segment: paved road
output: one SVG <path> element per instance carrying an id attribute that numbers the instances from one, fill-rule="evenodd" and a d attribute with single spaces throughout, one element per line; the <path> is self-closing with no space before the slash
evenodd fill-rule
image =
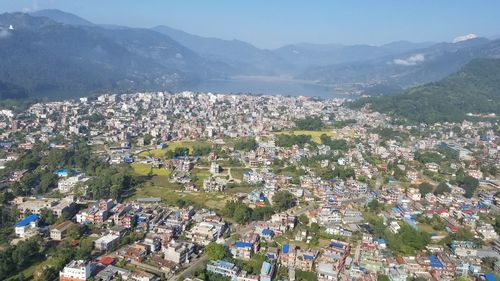
<path id="1" fill-rule="evenodd" d="M 197 270 L 203 267 L 208 260 L 208 256 L 204 255 L 203 256 L 196 260 L 192 263 L 188 264 L 188 268 L 169 278 L 167 280 L 171 281 L 184 280 L 184 279 L 189 277 Z"/>

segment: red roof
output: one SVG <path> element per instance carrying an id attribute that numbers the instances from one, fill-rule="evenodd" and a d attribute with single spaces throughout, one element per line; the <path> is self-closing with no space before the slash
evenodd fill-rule
<path id="1" fill-rule="evenodd" d="M 104 265 L 109 265 L 114 263 L 114 258 L 107 256 L 105 256 L 100 258 L 99 257 L 98 262 Z"/>

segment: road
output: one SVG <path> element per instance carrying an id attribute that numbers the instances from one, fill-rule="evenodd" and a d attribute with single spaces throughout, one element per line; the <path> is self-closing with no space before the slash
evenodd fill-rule
<path id="1" fill-rule="evenodd" d="M 208 257 L 205 255 L 203 255 L 192 263 L 188 264 L 188 268 L 187 268 L 173 276 L 167 279 L 167 280 L 172 281 L 183 280 L 191 276 L 194 272 L 200 268 L 204 267 L 205 263 L 208 261 Z"/>

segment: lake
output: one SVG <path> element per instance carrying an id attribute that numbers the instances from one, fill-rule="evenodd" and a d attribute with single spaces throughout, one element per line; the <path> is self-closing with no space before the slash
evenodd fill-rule
<path id="1" fill-rule="evenodd" d="M 202 83 L 188 90 L 203 92 L 224 93 L 232 93 L 234 94 L 241 93 L 277 95 L 304 96 L 326 98 L 346 98 L 347 96 L 335 92 L 333 89 L 322 86 L 292 80 L 278 79 L 250 79 L 245 79 L 212 80 L 202 82 Z"/>

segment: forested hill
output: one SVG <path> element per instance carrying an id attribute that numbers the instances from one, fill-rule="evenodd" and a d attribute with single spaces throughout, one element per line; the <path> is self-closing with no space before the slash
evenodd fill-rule
<path id="1" fill-rule="evenodd" d="M 491 113 L 500 114 L 500 59 L 477 59 L 470 62 L 459 71 L 438 82 L 431 83 L 409 89 L 401 94 L 393 96 L 376 97 L 361 99 L 354 102 L 351 105 L 358 108 L 370 102 L 372 110 L 392 114 L 406 118 L 411 121 L 430 123 L 449 121 L 451 122 L 463 120 L 467 113 Z"/>

